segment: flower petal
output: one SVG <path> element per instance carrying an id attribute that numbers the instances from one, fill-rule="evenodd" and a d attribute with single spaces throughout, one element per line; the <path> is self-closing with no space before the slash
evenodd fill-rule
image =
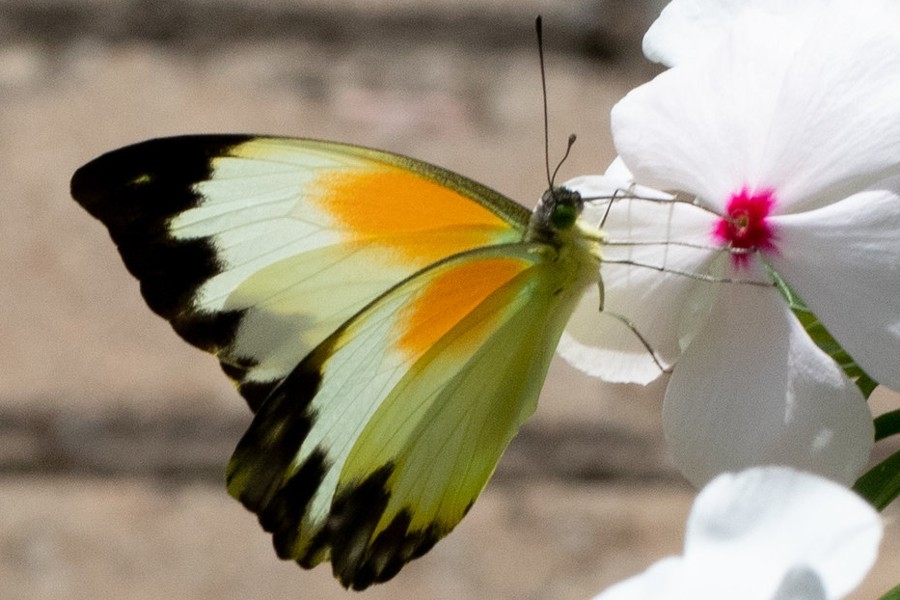
<path id="1" fill-rule="evenodd" d="M 862 192 L 843 201 L 815 211 L 772 218 L 779 240 L 779 253 L 767 259 L 771 265 L 798 294 L 855 361 L 874 379 L 896 390 L 900 390 L 900 177 L 884 182 L 881 189 Z"/>
<path id="2" fill-rule="evenodd" d="M 878 513 L 855 493 L 832 481 L 784 467 L 752 468 L 738 474 L 723 474 L 711 482 L 698 496 L 688 520 L 685 545 L 685 562 L 701 570 L 726 569 L 734 576 L 736 570 L 753 571 L 752 581 L 760 583 L 768 578 L 772 589 L 796 586 L 809 591 L 811 582 L 809 576 L 796 572 L 801 567 L 813 572 L 830 599 L 842 597 L 858 585 L 875 562 L 882 534 L 882 526 Z"/>
<path id="3" fill-rule="evenodd" d="M 769 15 L 790 18 L 798 27 L 823 8 L 823 4 L 801 0 L 673 0 L 664 8 L 659 17 L 650 27 L 643 39 L 643 52 L 649 60 L 668 66 L 673 66 L 695 58 L 713 50 L 727 36 L 738 19 L 760 18 Z"/>
<path id="4" fill-rule="evenodd" d="M 662 189 L 683 191 L 698 195 L 710 206 L 720 211 L 731 194 L 744 187 L 777 191 L 776 213 L 795 212 L 831 203 L 900 170 L 900 40 L 892 26 L 900 20 L 900 3 L 875 0 L 863 3 L 831 2 L 812 27 L 796 27 L 791 20 L 771 17 L 738 20 L 715 50 L 690 59 L 631 92 L 612 109 L 612 126 L 616 147 L 638 181 Z"/>
<path id="5" fill-rule="evenodd" d="M 615 585 L 598 596 L 594 600 L 654 600 L 661 598 L 716 600 L 723 598 L 738 600 L 819 600 L 842 597 L 858 585 L 874 563 L 883 531 L 880 519 L 875 510 L 853 492 L 827 479 L 780 466 L 766 466 L 718 476 L 701 491 L 694 503 L 687 523 L 684 555 L 660 560 L 642 574 Z"/>
<path id="6" fill-rule="evenodd" d="M 614 318 L 608 312 L 600 312 L 598 305 L 599 299 L 595 293 L 587 293 L 582 299 L 561 338 L 557 350 L 558 354 L 574 367 L 591 376 L 615 383 L 634 383 L 645 385 L 659 377 L 663 371 L 637 336 L 622 322 Z"/>
<path id="7" fill-rule="evenodd" d="M 865 465 L 873 444 L 873 420 L 859 390 L 849 381 L 838 366 L 813 343 L 776 289 L 770 287 L 722 284 L 719 297 L 704 326 L 681 357 L 668 386 L 663 407 L 663 425 L 675 463 L 694 485 L 700 486 L 719 473 L 762 464 L 787 464 L 846 483 L 854 481 Z"/>
<path id="8" fill-rule="evenodd" d="M 762 30 L 752 41 L 756 54 L 748 57 L 749 34 L 727 38 L 718 50 L 664 72 L 648 83 L 634 89 L 613 107 L 611 114 L 612 133 L 617 150 L 638 181 L 658 189 L 682 191 L 698 196 L 709 206 L 721 214 L 730 195 L 744 185 L 754 187 L 757 182 L 757 166 L 764 151 L 777 96 L 778 74 L 786 69 L 784 56 L 788 51 L 785 46 L 796 45 L 787 27 L 773 27 Z"/>
<path id="9" fill-rule="evenodd" d="M 683 587 L 681 557 L 668 557 L 651 565 L 644 573 L 618 583 L 596 596 L 592 600 L 653 600 L 663 598 L 679 598 L 678 591 Z"/>
<path id="10" fill-rule="evenodd" d="M 584 219 L 605 220 L 603 228 L 605 239 L 601 269 L 603 292 L 602 307 L 599 287 L 586 293 L 570 320 L 559 347 L 559 353 L 576 368 L 608 381 L 646 384 L 658 377 L 662 371 L 648 348 L 652 349 L 658 360 L 667 365 L 672 364 L 699 327 L 713 299 L 706 285 L 698 291 L 698 279 L 703 277 L 716 278 L 709 272 L 729 258 L 718 249 L 688 243 L 710 230 L 716 217 L 699 208 L 682 202 L 660 201 L 627 198 L 614 201 L 612 206 L 602 204 L 585 211 Z"/>
<path id="11" fill-rule="evenodd" d="M 779 89 L 778 107 L 773 116 L 765 161 L 761 168 L 793 212 L 812 209 L 836 201 L 900 171 L 900 39 L 895 28 L 900 21 L 900 2 L 870 0 L 866 2 L 838 2 L 815 27 L 793 57 Z"/>

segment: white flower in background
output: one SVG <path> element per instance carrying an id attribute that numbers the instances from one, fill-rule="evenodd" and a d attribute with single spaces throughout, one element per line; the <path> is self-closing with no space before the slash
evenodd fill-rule
<path id="1" fill-rule="evenodd" d="M 603 271 L 607 307 L 625 314 L 665 361 L 680 354 L 666 393 L 663 419 L 672 456 L 690 481 L 699 486 L 721 472 L 762 464 L 788 464 L 850 484 L 861 473 L 872 446 L 872 418 L 860 393 L 834 361 L 816 347 L 774 286 L 725 281 L 769 281 L 767 268 L 776 270 L 855 360 L 874 380 L 900 390 L 900 34 L 900 1 L 873 0 L 790 3 L 793 13 L 770 9 L 774 0 L 745 0 L 739 9 L 718 11 L 691 29 L 691 9 L 678 16 L 678 9 L 709 5 L 710 0 L 675 0 L 654 28 L 656 39 L 696 39 L 721 16 L 721 32 L 696 52 L 668 51 L 675 66 L 628 94 L 612 111 L 613 138 L 622 159 L 639 183 L 696 197 L 696 204 L 647 202 L 647 209 L 635 210 L 636 201 L 615 203 L 605 227 L 609 241 L 626 240 L 631 246 L 606 246 Z M 666 267 L 666 274 L 615 263 L 623 259 Z M 640 246 L 640 240 L 668 242 Z"/>
<path id="2" fill-rule="evenodd" d="M 722 600 L 834 600 L 844 597 L 859 584 L 875 562 L 882 534 L 882 524 L 875 510 L 854 493 L 831 481 L 809 474 L 782 467 L 761 467 L 734 474 L 722 474 L 706 486 L 696 498 L 687 522 L 683 555 L 662 559 L 642 574 L 617 584 L 597 596 L 594 600 Z"/>

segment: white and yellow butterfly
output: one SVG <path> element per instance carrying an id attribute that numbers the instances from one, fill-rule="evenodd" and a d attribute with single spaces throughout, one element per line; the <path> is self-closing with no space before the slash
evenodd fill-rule
<path id="1" fill-rule="evenodd" d="M 344 585 L 358 590 L 393 577 L 406 562 L 425 553 L 461 520 L 487 482 L 505 448 L 534 408 L 551 358 L 570 314 L 587 288 L 599 284 L 601 231 L 579 218 L 584 203 L 578 193 L 559 187 L 546 191 L 534 212 L 471 180 L 423 162 L 377 150 L 312 140 L 232 135 L 179 137 L 149 141 L 107 153 L 79 169 L 71 181 L 72 196 L 106 226 L 150 307 L 190 343 L 216 355 L 256 415 L 232 457 L 227 472 L 228 491 L 258 515 L 262 527 L 271 532 L 278 555 L 308 568 L 330 559 L 335 575 Z"/>

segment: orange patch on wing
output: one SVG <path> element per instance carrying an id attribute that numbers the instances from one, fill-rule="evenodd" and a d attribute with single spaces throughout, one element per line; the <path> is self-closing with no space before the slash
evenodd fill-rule
<path id="1" fill-rule="evenodd" d="M 531 265 L 524 261 L 512 258 L 496 258 L 476 261 L 456 266 L 438 275 L 418 297 L 404 309 L 404 314 L 399 321 L 404 329 L 399 341 L 400 347 L 413 356 L 419 356 L 434 344 L 477 307 L 481 302 Z"/>
<path id="2" fill-rule="evenodd" d="M 338 228 L 352 232 L 355 239 L 386 245 L 401 251 L 407 257 L 418 259 L 419 264 L 426 264 L 461 251 L 502 241 L 503 236 L 513 230 L 504 220 L 474 200 L 413 172 L 389 165 L 384 165 L 379 168 L 349 172 L 344 170 L 326 172 L 316 180 L 316 186 L 320 191 L 316 203 L 339 223 Z"/>

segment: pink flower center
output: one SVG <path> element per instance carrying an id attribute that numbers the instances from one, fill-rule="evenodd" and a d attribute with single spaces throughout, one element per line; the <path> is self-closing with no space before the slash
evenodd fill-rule
<path id="1" fill-rule="evenodd" d="M 732 195 L 728 203 L 725 215 L 715 224 L 714 237 L 718 240 L 725 243 L 730 247 L 739 251 L 731 255 L 733 264 L 738 267 L 746 267 L 753 251 L 774 251 L 776 235 L 767 219 L 775 202 L 774 190 L 767 189 L 757 192 L 750 192 L 745 186 L 741 191 Z"/>

